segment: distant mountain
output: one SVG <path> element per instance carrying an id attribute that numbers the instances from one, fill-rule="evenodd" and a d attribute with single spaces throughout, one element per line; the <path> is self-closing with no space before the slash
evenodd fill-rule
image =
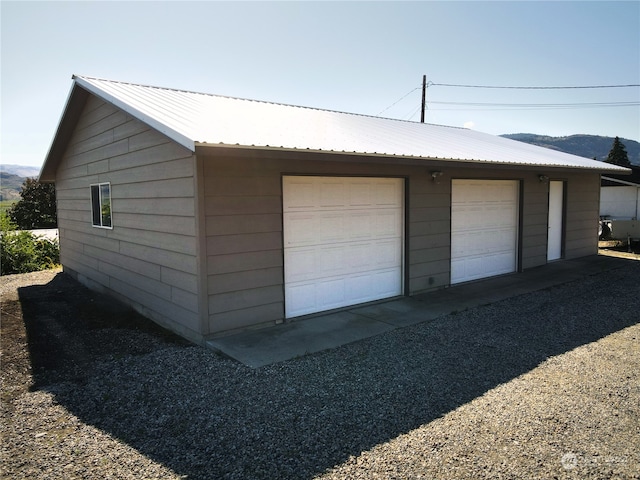
<path id="1" fill-rule="evenodd" d="M 506 134 L 501 136 L 507 138 L 552 149 L 579 156 L 602 161 L 606 159 L 613 144 L 614 138 L 612 137 L 579 134 L 563 137 L 553 137 L 541 135 L 525 133 L 520 133 L 516 134 Z M 640 165 L 640 143 L 629 139 L 619 138 L 624 145 L 630 161 L 634 165 Z"/>
<path id="2" fill-rule="evenodd" d="M 11 164 L 0 164 L 0 172 L 4 172 L 22 177 L 36 177 L 39 175 L 40 169 L 39 167 L 28 166 Z"/>
<path id="3" fill-rule="evenodd" d="M 2 171 L 0 171 L 0 201 L 5 201 L 20 200 L 20 193 L 22 185 L 26 178 L 21 176 L 16 175 Z"/>
<path id="4" fill-rule="evenodd" d="M 4 164 L 0 164 L 0 201 L 11 201 L 20 199 L 20 192 L 25 179 L 31 177 L 38 177 L 40 170 L 38 167 L 20 165 Z"/>

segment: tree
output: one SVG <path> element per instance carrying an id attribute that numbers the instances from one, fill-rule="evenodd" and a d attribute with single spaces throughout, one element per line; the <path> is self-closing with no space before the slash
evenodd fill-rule
<path id="1" fill-rule="evenodd" d="M 11 219 L 20 229 L 51 228 L 57 228 L 56 200 L 54 184 L 39 183 L 35 178 L 27 178 L 23 184 L 20 194 L 21 200 L 14 204 L 8 212 Z"/>
<path id="2" fill-rule="evenodd" d="M 624 145 L 619 139 L 616 135 L 612 147 L 605 161 L 609 163 L 621 166 L 629 167 L 631 166 L 626 149 Z"/>

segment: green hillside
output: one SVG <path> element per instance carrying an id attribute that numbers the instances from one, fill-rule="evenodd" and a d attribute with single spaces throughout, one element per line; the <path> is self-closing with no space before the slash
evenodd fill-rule
<path id="1" fill-rule="evenodd" d="M 22 185 L 26 178 L 21 176 L 16 175 L 2 171 L 0 171 L 0 201 L 14 201 L 20 199 L 20 193 Z"/>

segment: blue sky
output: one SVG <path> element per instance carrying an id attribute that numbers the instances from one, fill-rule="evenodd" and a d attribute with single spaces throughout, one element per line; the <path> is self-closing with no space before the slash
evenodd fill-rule
<path id="1" fill-rule="evenodd" d="M 50 145 L 71 86 L 72 74 L 336 110 L 419 121 L 422 75 L 435 84 L 428 87 L 426 122 L 467 127 L 493 134 L 528 132 L 556 136 L 584 133 L 640 140 L 640 88 L 536 90 L 457 88 L 437 84 L 513 86 L 576 86 L 640 84 L 640 2 L 585 1 L 549 2 L 252 2 L 1 2 L 1 57 L 2 163 L 41 166 Z M 633 106 L 567 108 L 567 104 L 611 103 L 632 102 Z M 494 104 L 564 105 L 560 108 L 514 107 Z"/>

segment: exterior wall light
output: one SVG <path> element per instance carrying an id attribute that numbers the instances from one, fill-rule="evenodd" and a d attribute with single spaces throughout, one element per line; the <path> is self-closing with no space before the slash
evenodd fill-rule
<path id="1" fill-rule="evenodd" d="M 432 178 L 432 181 L 437 184 L 440 183 L 439 178 L 440 177 L 444 174 L 443 173 L 442 171 L 431 171 L 430 174 Z"/>
<path id="2" fill-rule="evenodd" d="M 541 175 L 538 176 L 539 181 L 542 183 L 547 183 L 549 181 L 549 177 L 541 174 Z"/>

